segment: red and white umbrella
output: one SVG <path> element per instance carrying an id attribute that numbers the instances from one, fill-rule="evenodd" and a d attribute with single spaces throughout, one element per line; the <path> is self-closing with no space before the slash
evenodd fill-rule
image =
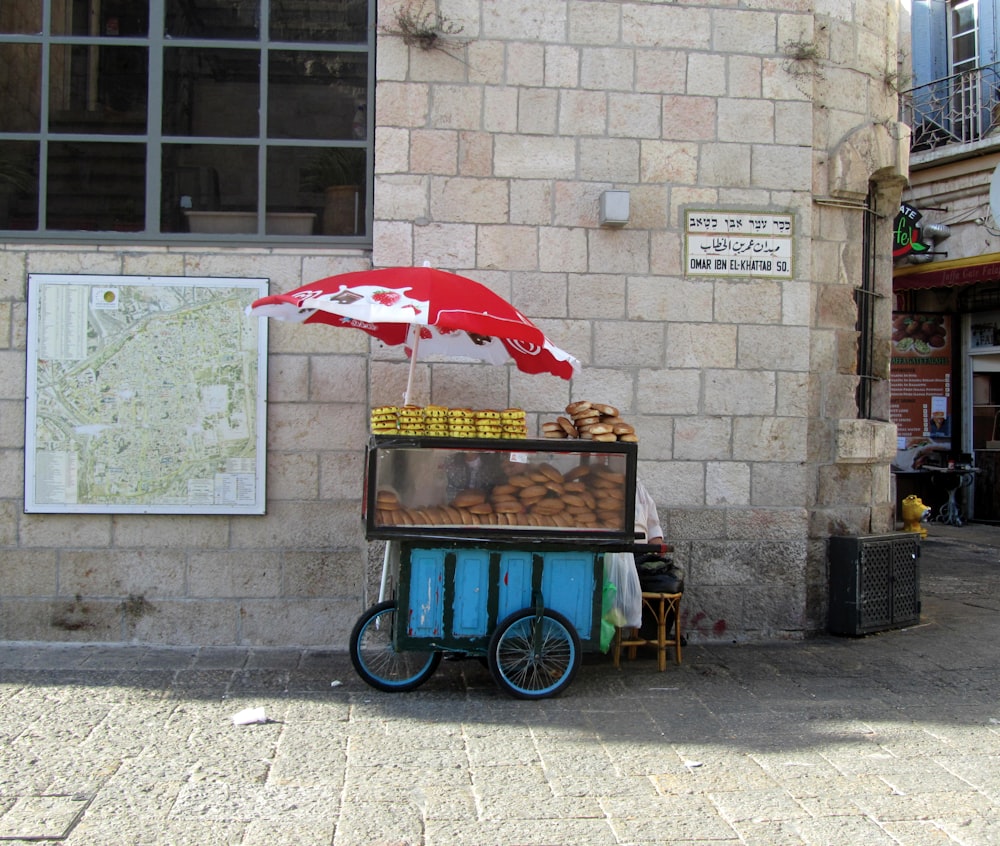
<path id="1" fill-rule="evenodd" d="M 552 344 L 529 319 L 503 298 L 475 280 L 429 267 L 401 267 L 355 272 L 326 277 L 286 293 L 264 297 L 251 304 L 247 313 L 300 323 L 318 323 L 362 330 L 388 346 L 403 345 L 412 362 L 404 402 L 408 403 L 418 349 L 427 354 L 469 358 L 501 365 L 511 360 L 520 370 L 532 374 L 551 374 L 567 380 L 580 371 L 579 360 Z"/>

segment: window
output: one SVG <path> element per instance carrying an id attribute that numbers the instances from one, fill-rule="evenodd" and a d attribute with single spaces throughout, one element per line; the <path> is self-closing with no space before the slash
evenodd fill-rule
<path id="1" fill-rule="evenodd" d="M 369 108 L 373 75 L 373 0 L 4 0 L 0 5 L 0 229 L 8 235 L 158 240 L 247 241 L 324 237 L 355 243 L 368 241 L 371 159 Z"/>
<path id="2" fill-rule="evenodd" d="M 960 74 L 976 69 L 978 63 L 978 0 L 960 0 L 950 4 L 949 25 L 948 33 L 950 46 L 951 75 Z"/>

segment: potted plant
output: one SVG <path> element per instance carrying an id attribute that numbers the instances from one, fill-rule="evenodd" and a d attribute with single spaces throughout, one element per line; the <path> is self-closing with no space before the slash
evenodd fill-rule
<path id="1" fill-rule="evenodd" d="M 304 171 L 304 186 L 307 190 L 320 191 L 325 194 L 325 201 L 322 230 L 324 235 L 354 234 L 358 231 L 362 205 L 361 200 L 365 179 L 366 154 L 364 148 L 350 147 L 332 147 L 324 150 L 311 161 Z"/>

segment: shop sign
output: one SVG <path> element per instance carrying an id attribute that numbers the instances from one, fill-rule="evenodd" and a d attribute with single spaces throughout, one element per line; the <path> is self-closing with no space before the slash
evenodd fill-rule
<path id="1" fill-rule="evenodd" d="M 950 316 L 924 313 L 894 313 L 890 378 L 891 403 L 890 416 L 897 429 L 897 457 L 893 469 L 905 471 L 918 469 L 934 451 L 950 451 L 952 410 L 951 406 L 952 346 L 952 324 Z"/>
<path id="2" fill-rule="evenodd" d="M 792 278 L 793 270 L 792 215 L 738 211 L 715 211 L 687 210 L 685 221 L 685 275 L 723 277 Z"/>
<path id="3" fill-rule="evenodd" d="M 930 252 L 931 246 L 922 242 L 919 225 L 922 215 L 920 211 L 904 203 L 902 204 L 894 222 L 893 249 L 893 259 L 913 254 L 923 254 Z"/>

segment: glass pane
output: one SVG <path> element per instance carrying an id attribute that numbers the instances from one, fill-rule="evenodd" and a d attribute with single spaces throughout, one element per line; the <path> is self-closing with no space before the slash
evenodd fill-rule
<path id="1" fill-rule="evenodd" d="M 268 134 L 274 138 L 299 138 L 340 140 L 365 138 L 364 110 L 367 94 L 367 59 L 365 54 L 326 52 L 276 51 L 271 54 L 269 67 L 268 114 Z"/>
<path id="2" fill-rule="evenodd" d="M 42 4 L 35 0 L 9 0 L 0 4 L 0 32 L 6 33 L 29 34 L 40 33 L 42 28 Z"/>
<path id="3" fill-rule="evenodd" d="M 188 48 L 165 49 L 164 66 L 163 132 L 167 135 L 253 137 L 259 133 L 259 53 L 254 50 Z"/>
<path id="4" fill-rule="evenodd" d="M 145 133 L 146 123 L 148 50 L 144 47 L 115 47 L 76 45 L 53 45 L 51 49 L 50 110 L 49 128 L 55 132 L 119 133 Z"/>
<path id="5" fill-rule="evenodd" d="M 52 5 L 52 34 L 57 35 L 69 35 L 127 37 L 144 37 L 148 35 L 149 21 L 149 0 L 106 0 L 86 2 L 63 0 L 56 0 Z"/>
<path id="6" fill-rule="evenodd" d="M 166 144 L 162 152 L 161 231 L 227 234 L 257 232 L 257 148 L 253 146 Z"/>
<path id="7" fill-rule="evenodd" d="M 966 63 L 976 58 L 976 37 L 974 33 L 963 35 L 953 40 L 953 62 L 956 66 L 962 63 Z"/>
<path id="8" fill-rule="evenodd" d="M 40 129 L 40 89 L 41 49 L 40 45 L 14 44 L 2 44 L 0 48 L 0 131 L 15 132 L 34 132 Z"/>
<path id="9" fill-rule="evenodd" d="M 365 224 L 364 193 L 365 150 L 356 148 L 306 148 L 274 147 L 267 152 L 267 231 L 273 234 L 294 233 L 287 231 L 294 227 L 298 234 L 305 234 L 311 222 L 311 233 L 326 235 L 355 235 L 363 233 Z M 288 213 L 309 214 L 309 224 L 305 219 Z"/>
<path id="10" fill-rule="evenodd" d="M 36 142 L 6 141 L 0 143 L 0 229 L 35 230 L 38 224 L 38 146 Z"/>
<path id="11" fill-rule="evenodd" d="M 274 40 L 295 41 L 365 43 L 367 39 L 367 0 L 329 0 L 323 3 L 312 0 L 272 0 L 270 16 L 270 37 Z"/>
<path id="12" fill-rule="evenodd" d="M 165 30 L 167 37 L 198 37 L 224 39 L 257 39 L 259 35 L 260 0 L 166 0 Z"/>
<path id="13" fill-rule="evenodd" d="M 146 150 L 143 144 L 112 143 L 52 142 L 48 148 L 47 228 L 56 230 L 117 231 L 142 231 L 145 227 L 145 178 Z"/>

